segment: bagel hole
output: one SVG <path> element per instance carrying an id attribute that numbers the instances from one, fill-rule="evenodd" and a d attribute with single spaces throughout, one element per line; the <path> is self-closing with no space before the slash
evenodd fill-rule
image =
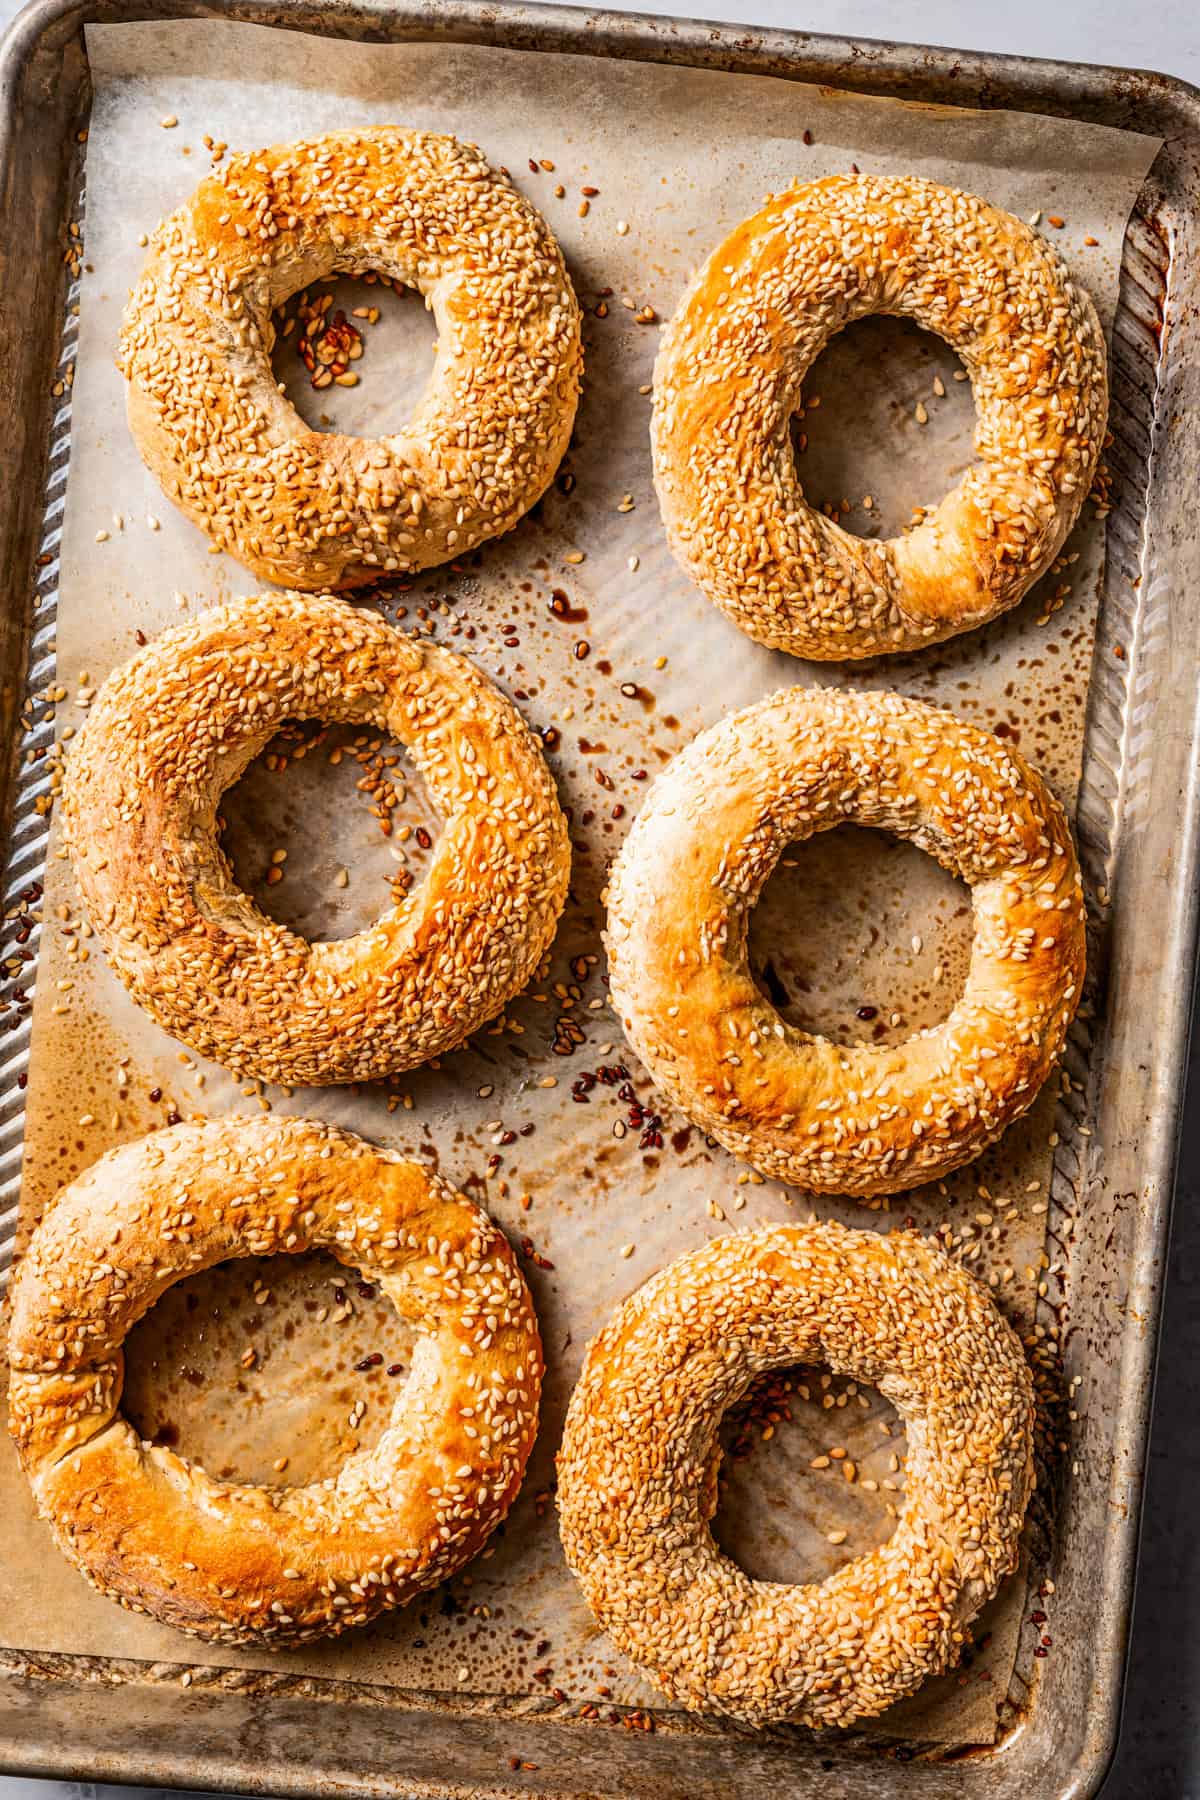
<path id="1" fill-rule="evenodd" d="M 370 925 L 387 909 L 413 895 L 428 872 L 441 826 L 422 779 L 402 748 L 375 730 L 308 723 L 287 724 L 220 800 L 221 842 L 237 885 L 271 918 L 313 943 L 346 938 Z"/>
<path id="2" fill-rule="evenodd" d="M 894 1408 L 875 1390 L 821 1368 L 795 1367 L 761 1376 L 723 1419 L 718 1439 L 723 1455 L 718 1474 L 718 1506 L 710 1526 L 718 1547 L 752 1579 L 797 1584 L 822 1582 L 847 1562 L 889 1541 L 903 1505 L 906 1444 L 903 1426 Z"/>
<path id="3" fill-rule="evenodd" d="M 322 1252 L 301 1255 L 238 1259 L 195 1275 L 171 1287 L 128 1336 L 122 1410 L 144 1440 L 170 1447 L 222 1480 L 297 1487 L 335 1474 L 353 1450 L 369 1450 L 379 1439 L 409 1373 L 415 1333 L 378 1287 Z M 360 1402 L 366 1407 L 355 1425 L 349 1423 Z"/>
<path id="4" fill-rule="evenodd" d="M 906 319 L 873 314 L 852 323 L 830 341 L 804 378 L 802 402 L 792 421 L 792 444 L 797 475 L 809 505 L 832 512 L 845 529 L 860 537 L 884 539 L 900 535 L 913 523 L 914 509 L 933 506 L 955 486 L 973 459 L 974 409 L 970 381 L 954 378 L 964 373 L 960 359 L 944 341 Z M 923 407 L 927 422 L 921 424 L 917 408 Z"/>
<path id="5" fill-rule="evenodd" d="M 418 289 L 397 286 L 385 275 L 338 276 L 314 283 L 289 298 L 273 314 L 275 338 L 271 359 L 274 376 L 285 397 L 310 429 L 360 437 L 378 437 L 399 431 L 420 405 L 433 370 L 438 328 Z M 305 348 L 314 362 L 311 371 L 303 358 Z M 326 386 L 313 385 L 335 370 Z"/>
<path id="6" fill-rule="evenodd" d="M 945 1020 L 964 991 L 973 935 L 971 890 L 913 844 L 882 831 L 843 825 L 789 846 L 764 887 L 749 923 L 748 944 L 751 972 L 760 989 L 789 1025 L 843 1045 L 894 1044 Z"/>

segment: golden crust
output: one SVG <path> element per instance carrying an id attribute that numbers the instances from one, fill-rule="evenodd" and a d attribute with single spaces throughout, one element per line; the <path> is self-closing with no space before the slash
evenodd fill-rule
<path id="1" fill-rule="evenodd" d="M 721 1237 L 662 1270 L 624 1304 L 590 1348 L 570 1404 L 559 1462 L 558 1501 L 565 1554 L 598 1621 L 621 1650 L 675 1703 L 759 1726 L 777 1719 L 837 1727 L 877 1713 L 959 1658 L 967 1624 L 1017 1563 L 1019 1537 L 1032 1482 L 1032 1382 L 1017 1338 L 970 1275 L 915 1233 L 888 1237 L 816 1223 Z M 765 1370 L 815 1361 L 879 1389 L 906 1419 L 908 1439 L 904 1505 L 893 1538 L 816 1586 L 754 1581 L 715 1548 L 709 1524 L 717 1505 L 718 1427 L 722 1415 Z"/>
<path id="2" fill-rule="evenodd" d="M 512 527 L 544 492 L 569 442 L 581 372 L 580 313 L 558 246 L 540 214 L 472 147 L 447 136 L 379 126 L 235 156 L 158 228 L 125 313 L 118 361 L 127 381 L 129 423 L 139 450 L 171 499 L 210 536 L 262 578 L 298 589 L 342 589 L 443 562 Z M 411 421 L 394 435 L 372 440 L 313 432 L 279 393 L 271 368 L 272 310 L 296 290 L 334 272 L 376 270 L 422 291 L 438 319 L 439 343 L 432 379 Z"/>
<path id="3" fill-rule="evenodd" d="M 973 1159 L 1031 1105 L 1061 1048 L 1081 993 L 1085 952 L 1085 915 L 1077 861 L 1064 813 L 1036 772 L 991 734 L 936 708 L 893 694 L 792 688 L 731 716 L 695 739 L 656 780 L 611 872 L 606 935 L 612 996 L 627 1037 L 656 1081 L 696 1123 L 765 1173 L 812 1191 L 874 1196 L 934 1180 Z M 786 845 L 847 820 L 909 838 L 973 888 L 975 935 L 964 994 L 944 1022 L 898 1045 L 846 1047 L 787 1025 L 753 982 L 747 954 L 747 918 Z"/>
<path id="4" fill-rule="evenodd" d="M 335 1083 L 378 1078 L 449 1051 L 489 1019 L 530 979 L 552 939 L 566 894 L 570 857 L 567 827 L 540 747 L 510 702 L 481 674 L 448 650 L 402 635 L 375 614 L 323 597 L 278 594 L 230 603 L 158 638 L 104 683 L 70 757 L 64 787 L 64 818 L 79 888 L 110 961 L 139 1003 L 171 1034 L 236 1071 L 283 1083 Z M 306 719 L 367 724 L 406 745 L 444 822 L 426 880 L 414 894 L 348 940 L 311 944 L 263 914 L 235 884 L 216 837 L 219 798 L 285 721 Z"/>
<path id="5" fill-rule="evenodd" d="M 9 1421 L 25 1472 L 61 1549 L 106 1596 L 197 1636 L 228 1644 L 301 1642 L 361 1624 L 443 1579 L 475 1554 L 515 1497 L 535 1435 L 543 1360 L 533 1304 L 507 1241 L 481 1210 L 417 1164 L 320 1123 L 264 1119 L 178 1126 L 112 1151 L 61 1193 L 30 1242 L 12 1285 Z M 410 1376 L 377 1447 L 348 1457 L 336 1478 L 299 1488 L 269 1488 L 218 1481 L 170 1449 L 143 1442 L 120 1412 L 124 1341 L 130 1329 L 172 1283 L 229 1258 L 304 1251 L 321 1246 L 379 1286 L 420 1332 Z"/>
<path id="6" fill-rule="evenodd" d="M 972 628 L 1014 605 L 1055 558 L 1086 497 L 1101 450 L 1108 408 L 1106 357 L 1096 310 L 1053 249 L 1023 222 L 969 194 L 918 179 L 838 176 L 790 189 L 737 228 L 701 267 L 663 337 L 655 375 L 653 437 L 656 483 L 671 548 L 699 586 L 741 629 L 768 646 L 816 660 L 841 660 L 915 649 Z M 832 335 L 870 312 L 910 317 L 954 347 L 971 376 L 977 407 L 976 460 L 957 487 L 907 535 L 881 543 L 859 539 L 806 503 L 795 465 L 788 431 L 806 373 Z"/>

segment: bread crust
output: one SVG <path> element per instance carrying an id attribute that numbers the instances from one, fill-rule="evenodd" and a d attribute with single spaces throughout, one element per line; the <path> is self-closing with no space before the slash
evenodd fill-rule
<path id="1" fill-rule="evenodd" d="M 553 937 L 567 889 L 571 856 L 567 828 L 541 747 L 507 698 L 466 661 L 437 645 L 405 636 L 377 615 L 328 597 L 274 594 L 220 606 L 157 638 L 103 684 L 69 759 L 64 785 L 64 824 L 81 895 L 112 966 L 141 1005 L 172 1035 L 237 1072 L 287 1084 L 340 1083 L 384 1077 L 452 1049 L 498 1012 L 531 978 Z M 235 882 L 216 835 L 219 798 L 287 720 L 357 723 L 391 735 L 408 748 L 444 824 L 424 883 L 370 926 L 345 940 L 312 944 L 263 914 Z"/>
<path id="2" fill-rule="evenodd" d="M 872 1197 L 935 1180 L 973 1159 L 1031 1105 L 1059 1053 L 1080 996 L 1085 963 L 1085 913 L 1077 861 L 1064 813 L 1038 774 L 1007 744 L 945 711 L 895 694 L 795 688 L 747 708 L 701 734 L 667 766 L 650 791 L 609 877 L 606 933 L 612 998 L 627 1037 L 659 1086 L 692 1120 L 762 1172 L 811 1191 Z M 845 821 L 906 836 L 972 887 L 975 929 L 965 991 L 945 1021 L 897 1045 L 845 1046 L 799 1030 L 782 1019 L 752 979 L 747 950 L 748 915 L 786 846 Z"/>
<path id="3" fill-rule="evenodd" d="M 576 411 L 582 364 L 579 308 L 557 244 L 538 211 L 470 145 L 426 132 L 378 126 L 234 156 L 157 228 L 125 314 L 117 362 L 127 380 L 128 421 L 140 453 L 176 505 L 215 541 L 263 579 L 302 590 L 349 589 L 388 575 L 438 565 L 511 528 L 545 491 L 566 448 Z M 378 271 L 422 291 L 437 319 L 439 338 L 432 379 L 408 425 L 381 439 L 363 439 L 311 430 L 279 392 L 271 367 L 272 310 L 291 294 L 328 274 Z"/>
<path id="4" fill-rule="evenodd" d="M 63 1552 L 102 1594 L 191 1634 L 221 1643 L 295 1644 L 362 1624 L 445 1578 L 476 1553 L 516 1495 L 536 1431 L 543 1354 L 530 1295 L 506 1239 L 480 1209 L 416 1163 L 331 1127 L 302 1120 L 228 1120 L 166 1129 L 112 1151 L 60 1194 L 30 1241 L 12 1284 L 9 1425 L 37 1502 Z M 131 1328 L 172 1283 L 229 1258 L 301 1252 L 322 1247 L 379 1287 L 420 1332 L 411 1373 L 378 1445 L 348 1457 L 335 1478 L 292 1489 L 220 1482 L 170 1448 L 142 1441 L 119 1410 L 124 1371 L 122 1345 Z"/>
<path id="5" fill-rule="evenodd" d="M 759 1726 L 778 1720 L 839 1727 L 879 1712 L 958 1660 L 970 1620 L 1016 1565 L 1023 1518 L 1033 1483 L 1031 1378 L 1018 1340 L 981 1287 L 958 1265 L 915 1233 L 884 1236 L 816 1222 L 723 1236 L 669 1265 L 626 1301 L 591 1346 L 570 1403 L 559 1461 L 558 1501 L 564 1551 L 597 1620 L 616 1644 L 674 1703 Z M 907 1422 L 907 1453 L 902 1510 L 890 1542 L 848 1563 L 823 1583 L 799 1586 L 752 1580 L 714 1544 L 720 1418 L 762 1372 L 797 1363 L 821 1363 L 885 1394 Z"/>
<path id="6" fill-rule="evenodd" d="M 1025 223 L 972 195 L 915 177 L 835 176 L 787 190 L 738 227 L 701 267 L 664 334 L 656 367 L 652 434 L 656 485 L 672 551 L 693 579 L 739 628 L 770 647 L 813 660 L 843 660 L 918 649 L 979 625 L 1016 604 L 1055 558 L 1086 497 L 1101 451 L 1108 410 L 1107 365 L 1102 331 L 1092 302 L 1052 247 Z M 971 377 L 976 403 L 975 462 L 951 493 L 905 536 L 878 542 L 856 537 L 805 501 L 789 435 L 804 377 L 830 338 L 854 320 L 873 312 L 909 317 L 953 346 Z"/>

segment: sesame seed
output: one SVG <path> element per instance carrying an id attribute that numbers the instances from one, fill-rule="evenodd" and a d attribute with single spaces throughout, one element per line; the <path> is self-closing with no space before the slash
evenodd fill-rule
<path id="1" fill-rule="evenodd" d="M 425 132 L 378 126 L 229 158 L 154 234 L 151 256 L 126 308 L 119 346 L 119 366 L 137 395 L 154 445 L 152 464 L 183 513 L 208 530 L 215 550 L 228 550 L 273 584 L 346 589 L 447 562 L 513 526 L 544 490 L 568 443 L 578 399 L 581 370 L 580 313 L 558 246 L 537 210 L 471 146 Z M 273 333 L 263 268 L 271 267 L 271 285 L 310 278 L 313 234 L 332 237 L 329 273 L 355 264 L 359 239 L 428 286 L 436 313 L 445 276 L 454 277 L 457 308 L 471 299 L 487 322 L 484 345 L 442 320 L 437 369 L 446 391 L 470 395 L 454 438 L 416 469 L 394 439 L 358 440 L 352 467 L 334 471 L 322 433 L 309 428 L 279 396 L 264 348 Z M 359 384 L 354 369 L 313 364 L 312 385 L 320 391 Z M 247 358 L 262 378 L 257 383 L 242 370 Z M 469 438 L 469 470 L 460 459 Z M 224 403 L 212 403 L 214 380 Z"/>
<path id="2" fill-rule="evenodd" d="M 878 1196 L 937 1179 L 974 1158 L 1031 1105 L 1061 1050 L 1082 987 L 1085 917 L 1079 873 L 1066 818 L 1043 781 L 1005 742 L 945 711 L 892 694 L 792 688 L 720 721 L 677 754 L 652 787 L 608 877 L 606 932 L 612 999 L 630 1042 L 660 1088 L 691 1120 L 754 1169 L 811 1192 Z M 891 1050 L 885 1065 L 874 1046 L 852 1049 L 790 1032 L 747 973 L 744 956 L 748 919 L 767 878 L 789 845 L 839 821 L 873 824 L 884 816 L 899 835 L 947 845 L 957 874 L 994 894 L 988 930 L 971 947 L 978 978 L 942 1024 Z M 657 945 L 664 904 L 672 921 L 674 956 L 665 960 Z M 721 832 L 712 831 L 713 794 L 721 795 Z M 1056 920 L 1048 944 L 1043 922 Z"/>
<path id="3" fill-rule="evenodd" d="M 302 1644 L 364 1623 L 452 1575 L 481 1549 L 517 1491 L 537 1428 L 542 1353 L 530 1295 L 506 1239 L 480 1209 L 420 1165 L 314 1121 L 232 1119 L 173 1127 L 112 1151 L 63 1191 L 31 1239 L 13 1283 L 10 1401 L 12 1426 L 22 1465 L 67 1554 L 109 1598 L 223 1646 Z M 194 1467 L 182 1483 L 155 1473 L 155 1459 L 174 1455 L 139 1439 L 121 1413 L 120 1345 L 164 1287 L 193 1273 L 211 1244 L 232 1257 L 324 1248 L 406 1288 L 406 1311 L 419 1332 L 450 1406 L 432 1430 L 419 1497 L 389 1464 L 386 1437 L 373 1451 L 350 1449 L 338 1484 L 226 1486 Z M 250 1557 L 257 1573 L 249 1585 L 230 1580 L 230 1557 Z M 113 1347 L 97 1380 L 96 1344 Z M 60 1456 L 64 1442 L 80 1446 L 69 1463 Z M 258 1284 L 254 1303 L 266 1304 L 271 1290 Z M 367 1402 L 359 1400 L 351 1417 L 361 1423 Z M 454 1344 L 471 1346 L 476 1354 L 460 1359 Z"/>
<path id="4" fill-rule="evenodd" d="M 402 635 L 377 615 L 328 598 L 275 594 L 209 610 L 151 642 L 104 683 L 74 746 L 63 786 L 64 820 L 79 884 L 109 959 L 141 1004 L 185 1045 L 235 1071 L 286 1084 L 373 1079 L 427 1062 L 491 1020 L 529 982 L 553 936 L 570 872 L 567 827 L 539 747 L 510 701 L 460 658 Z M 214 770 L 228 767 L 232 747 L 260 748 L 286 720 L 368 723 L 385 734 L 402 718 L 406 740 L 419 749 L 430 797 L 446 824 L 423 887 L 354 940 L 312 946 L 266 919 L 247 931 L 244 911 L 223 923 L 200 894 L 225 892 L 229 880 L 218 836 Z M 195 868 L 168 875 L 142 833 L 151 795 L 169 816 L 185 810 Z M 396 958 L 388 952 L 389 934 L 420 922 L 421 954 Z M 481 726 L 470 760 L 456 750 L 463 711 Z M 267 885 L 281 882 L 287 850 L 271 852 Z M 346 954 L 360 957 L 354 981 L 344 978 Z M 464 891 L 474 898 L 447 910 L 446 895 Z"/>
<path id="5" fill-rule="evenodd" d="M 1100 322 L 1086 293 L 1068 278 L 1055 252 L 1016 219 L 976 197 L 925 180 L 832 176 L 779 194 L 711 255 L 664 334 L 657 366 L 652 427 L 654 472 L 669 543 L 685 571 L 737 626 L 770 647 L 811 659 L 836 660 L 925 648 L 1012 607 L 1054 560 L 1086 497 L 1098 464 L 1107 415 L 1106 359 Z M 904 284 L 906 313 L 956 350 L 976 382 L 979 457 L 940 507 L 922 510 L 907 535 L 884 542 L 830 536 L 824 514 L 809 504 L 794 469 L 779 465 L 775 447 L 788 436 L 795 395 L 829 335 L 845 322 L 848 293 L 854 316 L 889 308 L 897 281 Z M 925 569 L 933 555 L 955 595 L 954 603 L 931 606 Z M 913 417 L 924 427 L 929 410 L 918 400 Z M 717 391 L 729 396 L 728 406 L 710 405 Z"/>
<path id="6" fill-rule="evenodd" d="M 622 1305 L 589 1348 L 569 1406 L 559 1459 L 558 1498 L 563 1549 L 599 1625 L 671 1703 L 756 1726 L 783 1719 L 818 1727 L 842 1726 L 876 1713 L 959 1659 L 967 1623 L 1017 1562 L 1025 1506 L 1032 1486 L 1033 1383 L 1018 1339 L 967 1271 L 912 1231 L 885 1236 L 816 1222 L 719 1236 L 660 1271 Z M 768 1371 L 815 1358 L 858 1380 L 895 1370 L 913 1432 L 901 1517 L 894 1540 L 855 1559 L 848 1589 L 753 1582 L 711 1542 L 705 1484 L 695 1478 L 717 1454 L 717 1430 L 730 1398 Z M 811 1459 L 814 1471 L 840 1463 L 844 1481 L 866 1485 L 843 1451 Z M 847 1528 L 824 1532 L 831 1547 L 847 1543 Z M 758 1434 L 768 1440 L 776 1428 L 771 1415 Z"/>

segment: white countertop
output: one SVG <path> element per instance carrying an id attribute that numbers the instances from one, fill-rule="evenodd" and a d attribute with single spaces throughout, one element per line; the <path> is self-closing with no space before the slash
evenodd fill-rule
<path id="1" fill-rule="evenodd" d="M 1200 1308 L 1191 1301 L 1200 1273 L 1200 1056 L 1193 1052 L 1189 1130 L 1185 1132 L 1143 1532 L 1143 1544 L 1122 1742 L 1102 1800 L 1200 1800 L 1200 1537 L 1193 1522 L 1200 1463 Z M 1014 0 L 1002 6 L 983 0 L 826 0 L 821 7 L 778 0 L 708 0 L 702 14 L 733 23 L 779 27 L 1156 69 L 1200 84 L 1200 0 L 1159 0 L 1151 6 L 1130 5 L 1124 0 Z M 0 1800 L 81 1800 L 135 1792 L 100 1785 L 0 1778 Z M 637 6 L 615 7 L 670 16 L 684 10 L 684 1 L 641 0 Z M 15 0 L 0 0 L 0 26 L 20 10 Z"/>
<path id="2" fill-rule="evenodd" d="M 709 0 L 695 15 L 727 22 L 822 32 L 836 36 L 872 38 L 1148 68 L 1180 76 L 1200 85 L 1200 7 L 1192 0 L 1163 0 L 1146 8 L 1121 0 L 1012 0 L 1005 6 L 981 0 L 825 0 L 825 5 L 789 4 L 787 0 Z M 610 0 L 613 9 L 675 16 L 688 10 L 685 6 L 650 0 L 636 6 Z"/>

